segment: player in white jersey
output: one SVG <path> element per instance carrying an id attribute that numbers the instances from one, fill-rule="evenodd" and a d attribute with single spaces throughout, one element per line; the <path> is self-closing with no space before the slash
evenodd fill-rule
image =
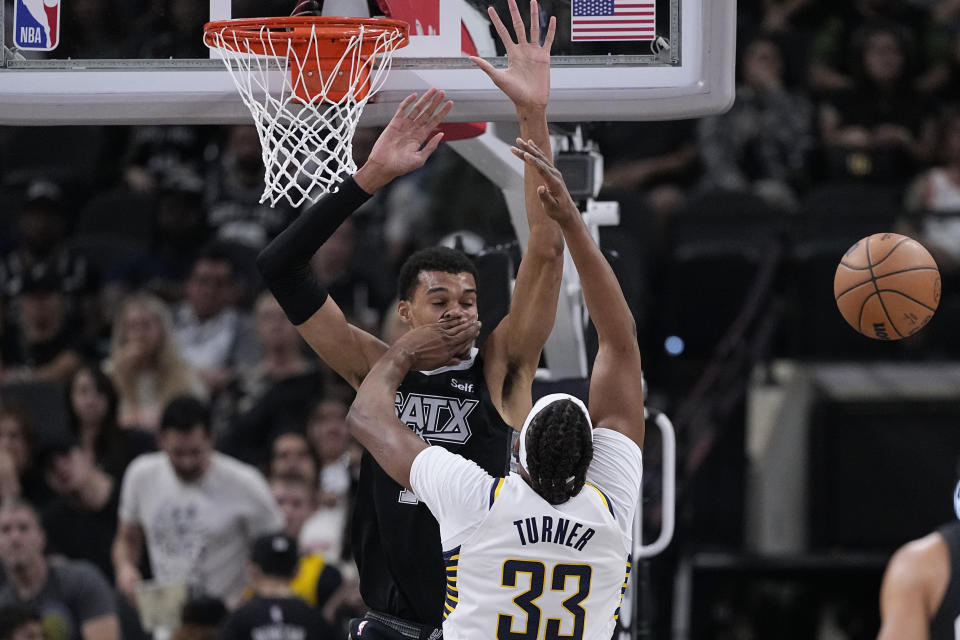
<path id="1" fill-rule="evenodd" d="M 600 253 L 552 162 L 532 142 L 519 140 L 514 152 L 541 173 L 540 202 L 547 214 L 559 223 L 581 278 L 585 300 L 597 330 L 599 347 L 591 377 L 589 411 L 579 399 L 562 393 L 541 398 L 529 412 L 519 438 L 519 473 L 495 479 L 474 463 L 443 448 L 429 446 L 395 417 L 394 393 L 409 369 L 427 370 L 447 363 L 477 336 L 480 324 L 455 315 L 405 334 L 379 360 L 362 383 L 347 420 L 353 434 L 397 482 L 413 490 L 437 518 L 447 567 L 446 616 L 442 627 L 446 640 L 489 638 L 500 640 L 575 639 L 608 640 L 612 634 L 629 567 L 633 520 L 640 493 L 644 428 L 641 363 L 634 321 L 612 269 Z"/>

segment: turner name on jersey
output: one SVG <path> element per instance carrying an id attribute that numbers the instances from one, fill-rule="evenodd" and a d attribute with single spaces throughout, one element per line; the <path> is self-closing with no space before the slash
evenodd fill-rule
<path id="1" fill-rule="evenodd" d="M 479 400 L 436 395 L 397 392 L 395 396 L 395 408 L 398 419 L 431 444 L 446 443 L 455 443 L 462 444 L 468 441 L 471 435 L 469 417 L 479 403 Z"/>
<path id="2" fill-rule="evenodd" d="M 567 518 L 559 517 L 555 518 L 548 515 L 529 517 L 512 521 L 519 537 L 520 546 L 542 542 L 569 547 L 581 552 L 588 542 L 596 533 L 595 529 Z"/>

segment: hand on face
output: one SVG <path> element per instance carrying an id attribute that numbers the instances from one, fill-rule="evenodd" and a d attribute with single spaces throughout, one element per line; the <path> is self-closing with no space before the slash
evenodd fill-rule
<path id="1" fill-rule="evenodd" d="M 447 365 L 459 363 L 469 352 L 480 331 L 480 321 L 457 315 L 444 318 L 435 323 L 424 325 L 410 331 L 398 339 L 392 348 L 402 350 L 412 358 L 412 369 L 427 371 Z"/>

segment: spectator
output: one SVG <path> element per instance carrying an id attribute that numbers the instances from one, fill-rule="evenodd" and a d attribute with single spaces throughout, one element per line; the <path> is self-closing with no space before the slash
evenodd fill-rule
<path id="1" fill-rule="evenodd" d="M 202 170 L 203 155 L 212 127 L 204 127 L 189 125 L 150 125 L 131 127 L 131 136 L 124 163 L 123 179 L 127 187 L 132 191 L 152 194 L 157 192 L 168 179 L 182 173 L 197 174 Z"/>
<path id="2" fill-rule="evenodd" d="M 866 24 L 877 23 L 894 24 L 905 31 L 905 35 L 912 41 L 925 44 L 925 50 L 918 63 L 916 73 L 911 75 L 909 90 L 929 90 L 944 74 L 949 40 L 945 28 L 933 20 L 926 9 L 906 0 L 853 0 L 849 2 L 821 3 L 821 22 L 811 42 L 809 83 L 814 92 L 822 95 L 853 88 L 856 84 L 858 62 L 855 56 L 849 56 L 849 48 L 856 39 L 856 32 Z"/>
<path id="3" fill-rule="evenodd" d="M 268 467 L 268 477 L 277 474 L 295 474 L 311 480 L 316 484 L 319 472 L 319 462 L 316 453 L 304 434 L 293 431 L 279 433 L 274 439 L 270 447 L 270 457 Z"/>
<path id="4" fill-rule="evenodd" d="M 52 633 L 51 638 L 67 640 L 119 640 L 119 627 L 113 593 L 108 583 L 95 567 L 84 561 L 56 561 L 44 557 L 45 532 L 35 511 L 29 503 L 18 500 L 9 500 L 0 505 L 0 560 L 8 580 L 0 589 L 0 606 L 23 604 L 35 607 L 41 612 L 44 628 Z"/>
<path id="5" fill-rule="evenodd" d="M 81 363 L 85 350 L 80 336 L 73 330 L 74 325 L 69 322 L 64 294 L 54 272 L 48 264 L 38 263 L 23 273 L 20 279 L 20 288 L 15 300 L 19 315 L 18 321 L 10 326 L 3 336 L 3 340 L 0 344 L 0 359 L 4 364 L 2 381 L 22 380 L 58 381 L 66 383 Z"/>
<path id="6" fill-rule="evenodd" d="M 30 271 L 41 264 L 42 271 L 53 274 L 51 278 L 63 294 L 64 311 L 73 323 L 93 323 L 96 316 L 97 280 L 88 261 L 66 247 L 64 242 L 68 231 L 68 213 L 62 189 L 56 183 L 45 180 L 35 180 L 29 184 L 17 214 L 17 223 L 20 239 L 20 247 L 5 256 L 0 262 L 0 296 L 9 304 L 21 291 Z M 18 309 L 13 305 L 6 310 L 8 322 L 15 319 Z"/>
<path id="7" fill-rule="evenodd" d="M 345 395 L 329 397 L 317 403 L 307 427 L 308 438 L 320 455 L 320 489 L 317 512 L 305 523 L 299 539 L 304 549 L 322 552 L 326 557 L 340 561 L 344 554 L 344 540 L 348 539 L 349 515 L 353 502 L 362 451 L 349 434 L 346 423 L 346 415 L 349 408 L 349 401 Z"/>
<path id="8" fill-rule="evenodd" d="M 290 588 L 289 584 L 297 570 L 299 559 L 296 540 L 288 535 L 279 533 L 260 537 L 253 544 L 248 571 L 255 596 L 227 618 L 220 637 L 226 640 L 258 640 L 262 638 L 299 638 L 305 640 L 328 640 L 336 637 L 320 614 L 295 595 Z"/>
<path id="9" fill-rule="evenodd" d="M 951 272 L 960 267 L 960 111 L 953 109 L 945 112 L 937 138 L 940 142 L 939 164 L 921 173 L 914 181 L 908 191 L 906 207 L 914 216 L 910 223 L 926 248 L 930 250 L 940 268 Z"/>
<path id="10" fill-rule="evenodd" d="M 40 462 L 44 469 L 48 484 L 57 496 L 41 511 L 42 521 L 47 534 L 48 550 L 75 560 L 86 560 L 95 566 L 106 576 L 112 577 L 111 546 L 116 533 L 119 496 L 119 482 L 95 466 L 92 452 L 81 447 L 77 441 L 69 438 L 61 442 L 49 445 L 41 451 Z"/>
<path id="11" fill-rule="evenodd" d="M 743 23 L 765 31 L 774 32 L 793 31 L 797 23 L 805 23 L 815 15 L 817 9 L 815 0 L 747 0 L 738 4 L 738 28 Z"/>
<path id="12" fill-rule="evenodd" d="M 131 600 L 141 577 L 138 567 L 146 544 L 152 572 L 158 581 L 185 584 L 195 593 L 221 598 L 229 605 L 237 603 L 243 588 L 243 570 L 251 541 L 262 533 L 282 528 L 282 518 L 265 481 L 255 469 L 213 450 L 208 407 L 191 396 L 180 396 L 169 402 L 162 416 L 159 440 L 162 452 L 141 456 L 130 465 L 122 483 L 118 532 L 112 551 L 117 585 Z"/>
<path id="13" fill-rule="evenodd" d="M 271 475 L 270 484 L 272 493 L 285 519 L 285 533 L 294 540 L 298 540 L 304 524 L 316 508 L 316 478 L 307 478 L 295 473 Z M 323 554 L 304 552 L 301 547 L 299 568 L 290 585 L 292 591 L 313 607 L 322 610 L 330 598 L 343 583 L 342 577 L 338 569 L 329 563 Z"/>
<path id="14" fill-rule="evenodd" d="M 185 300 L 177 307 L 174 317 L 176 336 L 185 359 L 199 374 L 209 390 L 214 393 L 222 389 L 231 377 L 234 367 L 251 364 L 256 361 L 257 350 L 249 317 L 236 308 L 240 287 L 235 263 L 223 245 L 214 244 L 203 250 L 195 261 L 185 287 Z"/>
<path id="15" fill-rule="evenodd" d="M 125 301 L 114 324 L 109 355 L 103 367 L 115 385 L 119 395 L 118 424 L 125 428 L 137 427 L 152 432 L 156 432 L 162 407 L 174 397 L 186 393 L 205 396 L 206 390 L 199 377 L 183 358 L 173 332 L 171 315 L 162 301 L 149 294 L 135 294 Z"/>
<path id="16" fill-rule="evenodd" d="M 719 189 L 752 191 L 773 205 L 785 208 L 795 208 L 798 190 L 804 186 L 807 158 L 813 147 L 813 106 L 804 95 L 795 92 L 788 88 L 782 49 L 773 37 L 762 34 L 742 48 L 739 79 L 734 105 L 728 113 L 702 119 L 699 123 L 699 138 L 706 186 Z"/>
<path id="17" fill-rule="evenodd" d="M 673 209 L 667 204 L 676 198 L 671 195 L 659 195 L 659 187 L 673 185 L 679 188 L 691 184 L 699 172 L 695 121 L 675 121 L 676 122 L 628 123 L 619 122 L 595 123 L 591 128 L 591 138 L 596 141 L 605 160 L 603 188 L 614 192 L 639 191 L 646 195 L 654 209 L 660 210 Z M 643 140 L 645 144 L 638 146 L 635 140 Z"/>
<path id="18" fill-rule="evenodd" d="M 303 349 L 304 343 L 296 329 L 286 317 L 276 300 L 269 292 L 263 292 L 256 301 L 254 315 L 260 358 L 254 365 L 238 369 L 225 389 L 215 399 L 215 431 L 220 439 L 220 449 L 254 463 L 263 463 L 262 454 L 274 433 L 303 427 L 315 398 L 322 395 L 328 371 L 318 359 L 306 356 Z"/>
<path id="19" fill-rule="evenodd" d="M 227 617 L 228 612 L 223 602 L 216 598 L 202 596 L 187 601 L 182 608 L 181 621 L 181 626 L 173 635 L 172 640 L 215 640 L 221 627 Z"/>
<path id="20" fill-rule="evenodd" d="M 118 398 L 117 392 L 109 377 L 98 368 L 89 364 L 81 367 L 73 376 L 68 391 L 69 426 L 80 447 L 91 454 L 96 465 L 119 483 L 129 463 L 138 455 L 156 450 L 154 435 L 137 428 L 120 429 L 117 422 Z"/>
<path id="21" fill-rule="evenodd" d="M 0 405 L 0 501 L 15 498 L 23 498 L 37 504 L 47 501 L 51 498 L 50 491 L 43 481 L 41 474 L 33 465 L 34 439 L 34 431 L 31 419 L 23 407 L 13 404 Z"/>
<path id="22" fill-rule="evenodd" d="M 912 175 L 916 167 L 929 159 L 933 148 L 935 127 L 926 107 L 910 87 L 913 71 L 910 65 L 907 35 L 896 25 L 872 24 L 860 28 L 854 35 L 852 46 L 855 53 L 855 84 L 822 103 L 820 111 L 821 136 L 827 152 L 828 179 L 863 179 L 896 186 L 907 176 Z"/>
<path id="23" fill-rule="evenodd" d="M 44 640 L 42 621 L 39 611 L 32 607 L 17 605 L 11 605 L 0 608 L 0 640 Z"/>
<path id="24" fill-rule="evenodd" d="M 156 295 L 166 302 L 172 304 L 182 299 L 184 284 L 197 255 L 208 240 L 207 216 L 202 194 L 203 182 L 199 175 L 181 168 L 158 177 L 157 204 L 154 213 L 152 241 L 150 249 L 147 253 L 112 269 L 107 275 L 112 290 L 118 289 L 123 293 L 132 290 L 143 289 Z"/>
<path id="25" fill-rule="evenodd" d="M 333 296 L 349 321 L 369 332 L 376 332 L 381 316 L 391 300 L 391 291 L 393 284 L 384 278 L 385 266 L 375 256 L 365 255 L 358 261 L 358 231 L 352 219 L 346 219 L 316 253 L 310 263 L 313 272 L 320 281 L 327 283 L 329 295 Z"/>
<path id="26" fill-rule="evenodd" d="M 259 249 L 282 230 L 294 215 L 285 199 L 273 207 L 259 201 L 264 188 L 264 168 L 259 137 L 254 125 L 228 127 L 220 156 L 208 173 L 206 183 L 208 187 L 206 199 L 209 213 L 209 223 L 218 238 L 235 242 Z"/>
<path id="27" fill-rule="evenodd" d="M 960 102 L 960 33 L 956 28 L 956 24 L 950 28 L 953 34 L 950 40 L 946 60 L 943 66 L 943 73 L 934 80 L 931 84 L 930 90 L 937 102 L 942 105 L 948 105 Z M 957 10 L 960 10 L 960 3 L 955 0 L 950 0 Z"/>

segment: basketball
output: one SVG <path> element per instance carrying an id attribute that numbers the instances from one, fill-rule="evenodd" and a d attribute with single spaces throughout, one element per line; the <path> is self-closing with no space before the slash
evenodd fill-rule
<path id="1" fill-rule="evenodd" d="M 878 233 L 860 240 L 847 250 L 837 267 L 834 283 L 834 295 L 840 313 L 855 330 L 868 337 L 880 340 L 897 340 L 914 334 L 927 324 L 938 307 L 941 294 L 941 277 L 936 263 L 928 251 L 918 242 L 908 237 L 893 233 Z"/>

